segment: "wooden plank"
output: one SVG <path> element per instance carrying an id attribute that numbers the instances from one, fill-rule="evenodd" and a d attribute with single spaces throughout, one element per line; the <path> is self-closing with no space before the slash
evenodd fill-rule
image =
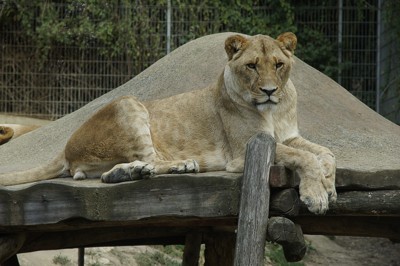
<path id="1" fill-rule="evenodd" d="M 276 215 L 293 216 L 297 216 L 299 212 L 300 206 L 300 199 L 298 193 L 295 189 L 291 188 L 287 189 L 284 189 L 277 192 L 273 192 L 270 203 L 270 212 Z"/>
<path id="2" fill-rule="evenodd" d="M 233 176 L 222 172 L 220 176 L 210 175 L 185 175 L 163 176 L 155 179 L 109 185 L 100 185 L 95 181 L 87 182 L 59 181 L 43 182 L 13 190 L 5 188 L 0 189 L 0 232 L 14 232 L 10 226 L 38 226 L 55 225 L 62 221 L 78 217 L 93 221 L 135 221 L 146 218 L 161 217 L 178 217 L 219 218 L 236 216 L 238 212 L 240 187 L 240 175 Z M 339 192 L 337 202 L 330 205 L 329 215 L 390 215 L 395 216 L 400 214 L 400 190 L 384 190 L 380 191 L 357 191 Z M 307 215 L 309 211 L 303 210 L 301 215 Z"/>
<path id="3" fill-rule="evenodd" d="M 400 172 L 396 170 L 363 171 L 358 170 L 358 171 L 350 169 L 338 168 L 336 172 L 336 186 L 337 190 L 400 190 Z M 288 169 L 286 169 L 282 166 L 272 166 L 271 171 L 270 185 L 274 188 L 287 188 L 298 187 L 299 183 L 299 176 Z"/>
<path id="4" fill-rule="evenodd" d="M 210 218 L 235 217 L 238 212 L 240 189 L 240 175 L 233 175 L 223 172 L 217 173 L 196 175 L 167 175 L 149 180 L 108 185 L 100 184 L 95 180 L 81 182 L 61 180 L 57 180 L 10 188 L 0 188 L 0 232 L 7 233 L 16 232 L 11 227 L 30 226 L 46 227 L 51 230 L 51 225 L 63 227 L 60 222 L 72 219 L 81 218 L 92 221 L 121 222 L 163 217 L 180 217 L 184 220 L 176 222 L 183 224 L 188 217 L 208 218 L 202 221 L 206 222 Z M 339 192 L 336 204 L 331 204 L 327 215 L 385 215 L 400 216 L 400 190 L 383 190 L 381 191 L 357 191 Z M 301 215 L 307 215 L 309 211 L 303 210 Z M 85 226 L 83 224 L 73 226 Z"/>
<path id="5" fill-rule="evenodd" d="M 338 198 L 336 203 L 331 203 L 327 215 L 344 216 L 400 216 L 400 190 L 379 190 L 375 191 L 351 191 L 338 193 Z M 300 214 L 302 215 L 306 215 L 310 214 L 305 205 L 301 205 Z"/>
<path id="6" fill-rule="evenodd" d="M 152 245 L 181 244 L 185 244 L 185 235 L 190 232 L 197 231 L 203 234 L 212 234 L 216 231 L 210 226 L 204 227 L 200 227 L 193 224 L 191 228 L 184 227 L 162 226 L 155 225 L 151 226 L 139 226 L 133 227 L 116 223 L 111 226 L 106 227 L 92 228 L 97 223 L 88 223 L 88 228 L 84 229 L 77 229 L 73 226 L 68 230 L 53 232 L 29 232 L 26 242 L 19 252 L 29 252 L 39 250 L 45 250 L 69 248 L 84 246 L 90 247 L 95 246 L 139 245 Z M 289 218 L 295 223 L 301 226 L 304 234 L 346 235 L 355 236 L 384 237 L 396 240 L 400 240 L 400 217 L 358 216 L 299 216 Z M 236 227 L 231 226 L 232 233 Z"/>
<path id="7" fill-rule="evenodd" d="M 269 211 L 269 203 L 270 193 L 269 184 L 270 166 L 274 163 L 276 143 L 274 139 L 266 133 L 260 133 L 250 139 L 246 148 L 246 155 L 241 194 L 235 255 L 235 260 L 234 265 L 239 266 L 256 265 L 263 265 L 267 226 Z"/>
<path id="8" fill-rule="evenodd" d="M 117 184 L 103 184 L 96 180 L 90 180 L 79 182 L 67 178 L 10 187 L 0 187 L 0 226 L 23 225 L 52 224 L 74 217 L 80 217 L 91 220 L 132 220 L 152 217 L 159 211 L 158 215 L 173 215 L 180 216 L 193 215 L 201 217 L 236 215 L 240 186 L 239 186 L 241 174 L 235 174 L 223 172 L 176 175 L 163 175 L 153 179 Z M 396 191 L 400 190 L 400 179 L 386 172 L 373 173 L 351 173 L 345 170 L 338 169 L 337 185 L 340 190 L 349 188 L 366 190 L 389 188 Z M 283 168 L 274 166 L 271 171 L 271 177 L 275 186 L 284 187 L 296 185 L 295 177 Z M 280 183 L 276 180 L 284 180 Z"/>
<path id="9" fill-rule="evenodd" d="M 183 237 L 189 229 L 196 230 L 203 230 L 207 228 L 226 226 L 236 228 L 237 216 L 219 217 L 195 217 L 191 216 L 169 217 L 156 216 L 154 213 L 151 219 L 132 221 L 104 221 L 74 220 L 67 220 L 61 223 L 18 227 L 0 227 L 0 231 L 10 233 L 24 230 L 30 236 L 26 241 L 23 250 L 30 251 L 44 249 L 54 249 L 93 245 L 113 241 L 133 240 L 137 238 L 137 243 L 145 243 L 144 239 L 169 238 L 179 235 Z M 400 237 L 399 227 L 400 219 L 399 203 L 400 191 L 383 191 L 343 192 L 339 193 L 337 204 L 332 204 L 326 216 L 317 216 L 310 214 L 304 206 L 300 210 L 299 216 L 292 216 L 291 219 L 302 226 L 304 233 L 313 234 L 339 234 L 381 236 Z M 238 206 L 231 205 L 231 211 L 237 212 Z M 364 221 L 368 215 L 372 220 Z M 385 221 L 384 225 L 378 226 L 381 221 Z M 367 227 L 369 221 L 375 221 Z M 379 220 L 374 220 L 375 216 Z M 354 224 L 353 228 L 350 223 Z"/>
<path id="10" fill-rule="evenodd" d="M 400 170 L 388 170 L 366 171 L 354 170 L 348 169 L 344 169 L 338 168 L 336 174 L 336 187 L 340 190 L 400 190 Z"/>
<path id="11" fill-rule="evenodd" d="M 39 225 L 52 224 L 72 218 L 82 218 L 93 221 L 115 221 L 138 220 L 151 217 L 168 216 L 182 217 L 186 216 L 205 217 L 220 217 L 237 215 L 237 206 L 239 201 L 240 179 L 238 174 L 234 175 L 221 172 L 218 176 L 214 174 L 168 175 L 160 176 L 153 179 L 115 184 L 103 184 L 96 180 L 81 182 L 74 182 L 63 180 L 41 182 L 34 184 L 0 189 L 0 227 L 5 226 Z"/>
<path id="12" fill-rule="evenodd" d="M 30 232 L 24 245 L 20 250 L 20 252 L 28 252 L 40 250 L 50 250 L 71 248 L 76 247 L 109 246 L 117 243 L 121 245 L 126 244 L 166 244 L 168 243 L 175 244 L 175 242 L 170 240 L 180 238 L 179 244 L 184 244 L 185 235 L 189 232 L 193 232 L 194 228 L 177 227 L 165 226 L 161 227 L 151 226 L 131 227 L 127 226 L 120 226 L 117 224 L 112 225 L 114 226 L 98 228 L 88 228 L 84 230 L 68 230 L 53 232 Z M 207 232 L 207 230 L 202 228 L 195 228 L 198 230 Z M 164 239 L 163 243 L 158 242 Z"/>
<path id="13" fill-rule="evenodd" d="M 300 216 L 298 217 L 290 217 L 296 224 L 300 224 L 304 234 L 328 235 L 349 236 L 381 237 L 399 241 L 400 241 L 400 217 L 361 216 Z"/>

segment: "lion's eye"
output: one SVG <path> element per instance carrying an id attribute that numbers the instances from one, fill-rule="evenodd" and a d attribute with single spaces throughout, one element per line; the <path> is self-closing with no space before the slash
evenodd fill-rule
<path id="1" fill-rule="evenodd" d="M 276 69 L 277 69 L 281 68 L 284 64 L 281 62 L 280 62 L 276 64 Z"/>
<path id="2" fill-rule="evenodd" d="M 250 64 L 247 64 L 247 67 L 250 69 L 256 69 L 256 64 L 252 63 L 248 63 Z"/>

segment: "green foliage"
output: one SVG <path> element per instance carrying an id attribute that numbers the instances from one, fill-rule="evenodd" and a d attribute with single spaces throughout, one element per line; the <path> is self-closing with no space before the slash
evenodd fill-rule
<path id="1" fill-rule="evenodd" d="M 189 17 L 177 16 L 178 21 L 182 22 L 185 21 L 191 23 L 189 27 L 189 31 L 186 35 L 191 39 L 207 34 L 225 31 L 239 32 L 251 35 L 258 34 L 267 34 L 272 36 L 276 36 L 283 31 L 295 31 L 294 22 L 294 14 L 293 9 L 288 0 L 270 0 L 264 1 L 258 0 L 251 0 L 233 1 L 222 0 L 218 1 L 214 0 L 200 0 L 190 1 L 189 5 L 187 0 L 178 0 L 173 2 L 177 7 L 179 13 L 190 14 Z M 279 9 L 279 13 L 274 11 Z"/>
<path id="2" fill-rule="evenodd" d="M 338 74 L 339 68 L 337 58 L 336 48 L 336 44 L 331 42 L 328 38 L 326 38 L 322 32 L 312 28 L 308 27 L 304 27 L 298 35 L 298 47 L 296 53 L 298 57 L 310 64 L 317 69 L 324 72 L 327 76 L 334 77 Z"/>
<path id="3" fill-rule="evenodd" d="M 54 257 L 52 261 L 54 264 L 64 266 L 71 265 L 72 263 L 70 259 L 66 256 L 60 255 L 58 255 Z"/>
<path id="4" fill-rule="evenodd" d="M 400 15 L 399 17 L 400 9 L 400 1 L 396 0 L 386 0 L 384 1 L 383 2 L 383 13 L 385 24 L 384 26 L 392 32 L 396 41 L 392 43 L 395 44 L 397 52 L 399 52 L 400 50 Z M 397 91 L 400 95 L 400 79 L 398 78 L 393 81 L 392 81 L 390 85 L 396 87 Z M 400 98 L 399 96 L 398 104 L 400 105 Z M 394 71 L 391 68 L 390 71 Z"/>
<path id="5" fill-rule="evenodd" d="M 99 54 L 110 58 L 120 56 L 124 56 L 139 60 L 143 53 L 143 47 L 152 52 L 152 57 L 158 58 L 161 56 L 159 52 L 160 38 L 155 37 L 158 32 L 164 30 L 152 25 L 153 18 L 145 5 L 137 1 L 124 0 L 118 1 L 96 0 L 75 1 L 71 0 L 62 1 L 62 4 L 55 1 L 27 0 L 6 1 L 4 7 L 4 14 L 0 21 L 5 24 L 18 23 L 24 36 L 20 36 L 31 44 L 37 47 L 37 59 L 43 62 L 47 59 L 51 50 L 56 46 L 64 45 L 69 46 L 78 46 L 82 51 L 94 47 L 98 47 Z M 165 0 L 152 1 L 156 5 L 164 4 Z M 149 41 L 150 36 L 154 37 Z"/>
<path id="6" fill-rule="evenodd" d="M 383 12 L 385 24 L 388 29 L 391 29 L 398 39 L 400 39 L 400 18 L 399 14 L 400 10 L 400 1 L 396 0 L 385 0 L 383 6 Z M 398 41 L 398 43 L 398 48 L 400 45 Z"/>
<path id="7" fill-rule="evenodd" d="M 0 20 L 3 25 L 19 24 L 21 31 L 21 39 L 37 47 L 35 57 L 41 62 L 40 69 L 56 46 L 78 46 L 83 53 L 95 48 L 98 54 L 110 60 L 121 56 L 136 70 L 134 74 L 138 73 L 165 54 L 166 40 L 166 20 L 167 0 L 146 0 L 142 1 L 124 0 L 115 1 L 101 0 L 61 0 L 10 0 L 5 2 Z M 335 76 L 338 71 L 335 49 L 335 44 L 324 35 L 321 29 L 301 26 L 295 24 L 295 16 L 308 11 L 300 8 L 308 4 L 292 0 L 243 0 L 239 1 L 217 0 L 173 0 L 172 50 L 177 47 L 192 39 L 209 34 L 225 31 L 234 31 L 251 35 L 258 34 L 267 34 L 274 37 L 283 32 L 290 31 L 296 33 L 299 39 L 299 44 L 296 54 L 308 63 L 331 76 Z M 397 0 L 388 0 L 393 3 L 398 5 Z M 357 0 L 361 5 L 364 0 Z"/>
<path id="8" fill-rule="evenodd" d="M 184 245 L 166 245 L 161 247 L 160 250 L 161 251 L 166 254 L 172 257 L 178 258 L 182 258 L 183 255 Z"/>
<path id="9" fill-rule="evenodd" d="M 267 243 L 266 246 L 266 252 L 265 256 L 269 258 L 271 261 L 273 265 L 280 266 L 304 266 L 304 263 L 300 262 L 296 262 L 292 263 L 286 261 L 281 245 L 273 243 Z"/>
<path id="10" fill-rule="evenodd" d="M 139 266 L 152 266 L 156 265 L 169 266 L 178 266 L 182 264 L 178 262 L 173 260 L 164 254 L 160 252 L 153 252 L 155 253 L 149 252 L 144 252 L 146 253 L 141 253 L 134 257 L 136 261 Z"/>

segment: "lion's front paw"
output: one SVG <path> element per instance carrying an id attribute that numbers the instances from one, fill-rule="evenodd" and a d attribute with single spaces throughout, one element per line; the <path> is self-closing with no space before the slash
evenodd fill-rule
<path id="1" fill-rule="evenodd" d="M 176 164 L 169 168 L 169 173 L 179 173 L 177 174 L 186 173 L 196 173 L 200 171 L 199 165 L 195 160 L 189 159 L 187 160 L 183 160 L 176 163 Z"/>
<path id="2" fill-rule="evenodd" d="M 322 182 L 325 188 L 329 198 L 329 202 L 334 203 L 336 202 L 337 198 L 337 194 L 335 186 L 335 176 L 329 176 L 331 177 L 326 177 L 322 179 Z"/>
<path id="3" fill-rule="evenodd" d="M 118 164 L 113 167 L 110 171 L 103 173 L 101 177 L 101 181 L 105 183 L 116 183 L 135 180 L 147 178 L 155 175 L 155 169 L 153 165 L 140 161 L 133 161 L 135 162 L 128 163 Z"/>
<path id="4" fill-rule="evenodd" d="M 316 162 L 312 167 L 308 167 L 308 169 L 300 172 L 300 183 L 299 188 L 300 196 L 300 200 L 305 203 L 310 212 L 317 214 L 325 214 L 329 207 L 329 197 L 325 187 L 322 181 L 325 179 L 322 170 Z"/>
<path id="5" fill-rule="evenodd" d="M 324 177 L 326 177 L 322 179 L 322 182 L 328 194 L 330 203 L 331 202 L 336 202 L 337 196 L 335 185 L 336 165 L 335 156 L 334 158 L 333 154 L 326 153 L 324 154 L 318 155 L 317 158 L 323 171 Z"/>
<path id="6" fill-rule="evenodd" d="M 307 207 L 310 212 L 317 214 L 325 214 L 329 207 L 329 203 L 328 194 L 325 189 L 322 183 L 318 180 L 310 180 L 307 182 L 303 182 L 303 180 L 300 184 L 300 199 Z"/>

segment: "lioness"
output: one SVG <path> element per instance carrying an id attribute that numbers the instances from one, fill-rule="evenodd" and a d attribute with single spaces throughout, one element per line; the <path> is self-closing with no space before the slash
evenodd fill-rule
<path id="1" fill-rule="evenodd" d="M 109 183 L 134 180 L 158 174 L 225 170 L 231 172 L 242 172 L 244 168 L 245 145 L 249 138 L 261 131 L 270 133 L 277 140 L 276 162 L 297 171 L 300 177 L 300 197 L 312 213 L 323 214 L 328 208 L 329 198 L 333 202 L 336 198 L 335 185 L 335 157 L 329 149 L 310 142 L 300 137 L 298 130 L 296 107 L 297 95 L 289 76 L 293 61 L 293 55 L 297 42 L 296 36 L 292 33 L 283 33 L 276 40 L 268 36 L 259 35 L 251 37 L 236 35 L 226 38 L 225 49 L 229 60 L 217 81 L 209 87 L 163 99 L 142 103 L 130 96 L 120 98 L 110 103 L 98 111 L 71 136 L 62 154 L 48 165 L 21 172 L 0 175 L 0 184 L 9 185 L 53 178 L 62 175 L 67 174 L 78 180 L 101 175 L 101 181 Z"/>

